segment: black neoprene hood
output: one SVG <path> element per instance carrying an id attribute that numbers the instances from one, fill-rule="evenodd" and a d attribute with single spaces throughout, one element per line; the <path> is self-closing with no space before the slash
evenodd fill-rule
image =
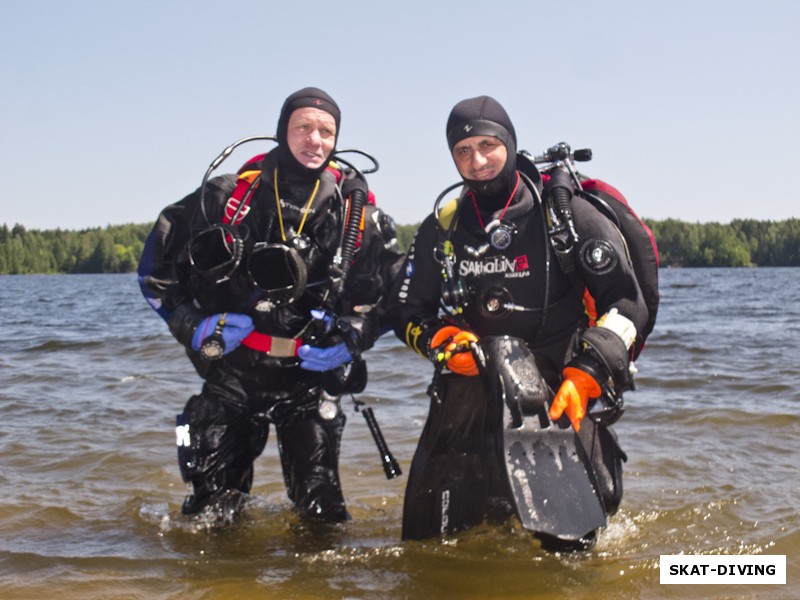
<path id="1" fill-rule="evenodd" d="M 448 143 L 451 152 L 456 144 L 465 138 L 484 135 L 496 137 L 502 141 L 508 149 L 510 155 L 514 155 L 516 147 L 516 136 L 514 127 L 507 113 L 500 103 L 488 96 L 481 96 L 460 101 L 453 109 L 448 119 L 446 128 Z"/>
<path id="2" fill-rule="evenodd" d="M 294 157 L 289 149 L 287 137 L 288 133 L 288 124 L 291 114 L 299 108 L 315 108 L 328 113 L 333 117 L 336 125 L 336 138 L 338 138 L 341 116 L 340 110 L 334 99 L 321 89 L 313 87 L 307 87 L 295 92 L 286 98 L 282 107 L 278 122 L 276 136 L 278 142 L 279 156 L 280 163 L 294 173 L 316 178 L 327 167 L 327 163 L 316 169 L 311 169 L 299 163 Z"/>
<path id="3" fill-rule="evenodd" d="M 494 136 L 506 146 L 508 157 L 502 171 L 491 181 L 476 181 L 464 179 L 465 183 L 480 196 L 486 197 L 508 195 L 513 187 L 513 183 L 516 167 L 516 149 L 517 143 L 515 129 L 506 111 L 498 101 L 488 96 L 479 96 L 461 101 L 453 108 L 448 119 L 446 130 L 448 143 L 451 153 L 456 144 L 464 139 L 475 136 Z"/>

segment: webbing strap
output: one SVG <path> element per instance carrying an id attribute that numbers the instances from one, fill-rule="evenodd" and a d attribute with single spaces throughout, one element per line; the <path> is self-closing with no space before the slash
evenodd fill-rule
<path id="1" fill-rule="evenodd" d="M 249 204 L 254 192 L 257 188 L 259 182 L 258 177 L 262 171 L 252 170 L 241 174 L 233 191 L 225 206 L 223 217 L 223 223 L 226 224 L 238 225 L 249 211 Z"/>
<path id="2" fill-rule="evenodd" d="M 270 356 L 287 358 L 296 356 L 298 349 L 302 343 L 302 339 L 286 338 L 272 336 L 254 331 L 242 340 L 242 344 L 247 347 L 255 350 L 263 352 Z"/>

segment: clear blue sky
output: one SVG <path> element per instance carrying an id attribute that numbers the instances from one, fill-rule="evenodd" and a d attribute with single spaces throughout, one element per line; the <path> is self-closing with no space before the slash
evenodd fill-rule
<path id="1" fill-rule="evenodd" d="M 0 0 L 0 162 L 2 174 L 0 223 L 35 229 L 68 229 L 154 221 L 160 209 L 196 188 L 211 160 L 233 140 L 256 134 L 273 134 L 280 106 L 288 94 L 309 84 L 323 88 L 339 102 L 343 115 L 339 147 L 361 147 L 378 157 L 382 169 L 369 179 L 381 205 L 401 223 L 418 222 L 428 213 L 439 191 L 458 179 L 445 142 L 444 127 L 450 109 L 460 99 L 488 93 L 505 105 L 516 127 L 520 147 L 536 153 L 559 141 L 593 149 L 595 159 L 581 169 L 622 189 L 642 217 L 705 222 L 747 218 L 776 220 L 800 216 L 796 175 L 800 161 L 800 3 L 793 0 L 553 1 L 495 1 L 307 2 L 147 0 Z M 250 145 L 223 164 L 230 169 L 265 148 Z"/>

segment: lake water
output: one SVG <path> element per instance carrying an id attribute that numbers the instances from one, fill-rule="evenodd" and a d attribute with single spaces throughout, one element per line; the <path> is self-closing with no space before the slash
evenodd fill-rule
<path id="1" fill-rule="evenodd" d="M 286 499 L 273 435 L 257 464 L 254 493 L 241 520 L 228 530 L 211 531 L 190 524 L 178 514 L 186 489 L 176 464 L 174 416 L 201 386 L 182 350 L 141 297 L 134 275 L 0 276 L 0 490 L 0 599 L 229 599 L 249 597 L 291 599 L 602 598 L 800 598 L 800 415 L 800 269 L 662 269 L 662 306 L 656 328 L 638 364 L 637 391 L 626 394 L 626 414 L 616 427 L 628 456 L 623 504 L 591 552 L 571 557 L 545 554 L 514 519 L 503 525 L 481 526 L 447 541 L 401 543 L 400 530 L 405 476 L 387 481 L 366 424 L 347 399 L 344 404 L 349 418 L 342 447 L 341 476 L 352 520 L 342 526 L 312 528 L 298 520 Z M 361 399 L 372 406 L 389 445 L 406 474 L 429 406 L 425 391 L 433 368 L 388 335 L 369 353 L 371 380 Z M 660 586 L 659 555 L 676 554 L 786 554 L 787 586 Z"/>

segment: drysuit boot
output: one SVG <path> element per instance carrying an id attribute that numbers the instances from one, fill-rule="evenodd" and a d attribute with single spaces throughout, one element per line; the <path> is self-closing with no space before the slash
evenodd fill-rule
<path id="1" fill-rule="evenodd" d="M 338 456 L 340 442 L 346 418 L 341 414 L 330 420 L 324 420 L 315 408 L 296 411 L 276 421 L 279 451 L 288 495 L 302 517 L 315 521 L 335 523 L 349 519 L 341 489 L 338 473 Z"/>
<path id="2" fill-rule="evenodd" d="M 196 514 L 208 507 L 226 513 L 237 512 L 245 496 L 251 489 L 253 478 L 253 461 L 262 452 L 266 442 L 267 430 L 264 425 L 253 422 L 238 404 L 226 401 L 214 396 L 198 395 L 190 398 L 183 413 L 177 417 L 178 445 L 178 459 L 183 479 L 193 485 L 193 493 L 187 496 L 182 505 L 182 512 L 187 515 Z"/>

